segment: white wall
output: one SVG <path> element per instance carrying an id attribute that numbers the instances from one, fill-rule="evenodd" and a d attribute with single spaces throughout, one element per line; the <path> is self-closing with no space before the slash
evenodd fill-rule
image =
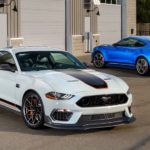
<path id="1" fill-rule="evenodd" d="M 65 0 L 21 0 L 21 9 L 20 22 L 21 20 L 20 27 L 21 37 L 25 38 L 24 45 L 33 46 L 42 46 L 42 45 L 46 46 L 62 48 L 64 49 L 65 47 Z"/>
<path id="2" fill-rule="evenodd" d="M 7 46 L 7 15 L 5 14 L 0 14 L 0 48 L 8 47 Z"/>
<path id="3" fill-rule="evenodd" d="M 119 5 L 102 4 L 101 4 L 99 7 L 100 12 L 100 16 L 98 18 L 98 32 L 100 35 L 100 43 L 103 44 L 111 44 L 116 42 L 121 39 L 121 6 Z"/>

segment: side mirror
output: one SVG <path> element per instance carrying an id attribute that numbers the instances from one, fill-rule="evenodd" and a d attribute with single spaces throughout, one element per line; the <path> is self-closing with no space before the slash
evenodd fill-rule
<path id="1" fill-rule="evenodd" d="M 8 71 L 13 72 L 15 72 L 14 68 L 13 70 L 12 67 L 8 64 L 1 64 L 0 66 L 0 70 Z"/>

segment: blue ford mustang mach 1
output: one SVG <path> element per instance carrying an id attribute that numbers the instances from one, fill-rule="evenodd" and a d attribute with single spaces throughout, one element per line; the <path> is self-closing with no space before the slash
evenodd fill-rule
<path id="1" fill-rule="evenodd" d="M 95 67 L 100 68 L 102 68 L 106 66 L 118 67 L 125 68 L 133 69 L 137 70 L 137 73 L 141 75 L 147 75 L 150 71 L 150 36 L 133 36 L 124 39 L 112 45 L 103 45 L 95 47 L 92 54 L 92 61 Z"/>

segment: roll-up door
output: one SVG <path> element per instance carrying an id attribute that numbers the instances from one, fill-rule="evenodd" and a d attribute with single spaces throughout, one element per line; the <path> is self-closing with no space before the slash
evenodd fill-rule
<path id="1" fill-rule="evenodd" d="M 103 44 L 111 44 L 115 42 L 116 42 L 121 39 L 121 5 L 115 5 L 101 4 L 99 7 L 100 12 L 100 16 L 98 18 L 98 32 L 100 35 L 100 43 Z"/>
<path id="2" fill-rule="evenodd" d="M 21 8 L 20 21 L 21 21 L 20 25 L 20 29 L 21 35 L 24 39 L 24 45 L 31 46 L 40 46 L 38 45 L 52 47 L 65 48 L 65 0 L 21 0 Z"/>

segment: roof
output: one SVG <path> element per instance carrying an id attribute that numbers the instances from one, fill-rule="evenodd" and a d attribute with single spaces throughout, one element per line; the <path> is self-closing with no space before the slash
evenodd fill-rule
<path id="1" fill-rule="evenodd" d="M 40 46 L 42 47 L 38 46 L 34 47 L 32 46 L 28 46 L 26 47 L 19 47 L 13 48 L 9 47 L 11 48 L 6 48 L 0 49 L 0 51 L 8 51 L 14 53 L 24 52 L 35 51 L 65 51 L 63 49 L 53 48 L 46 47 Z"/>
<path id="2" fill-rule="evenodd" d="M 150 41 L 150 36 L 131 36 L 131 37 L 139 39 L 146 40 Z"/>

